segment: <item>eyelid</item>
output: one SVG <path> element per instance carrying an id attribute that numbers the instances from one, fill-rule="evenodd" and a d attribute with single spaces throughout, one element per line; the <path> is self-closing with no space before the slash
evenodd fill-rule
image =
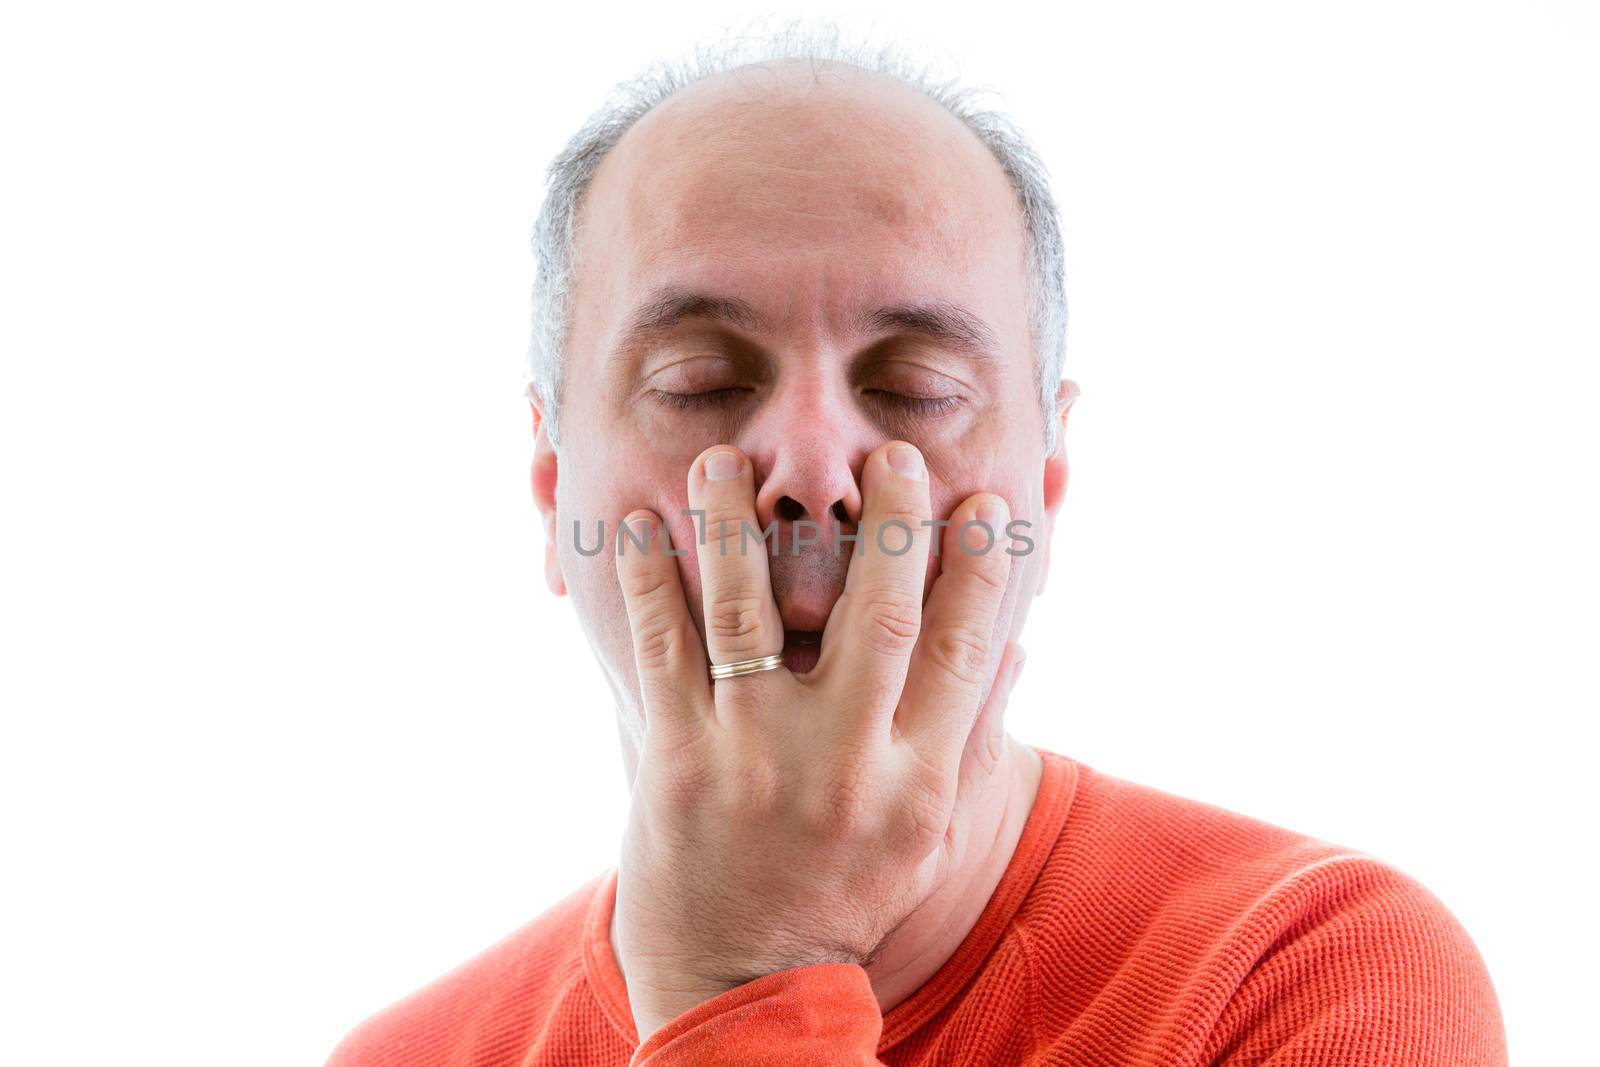
<path id="1" fill-rule="evenodd" d="M 898 358 L 882 362 L 863 375 L 863 384 L 891 388 L 897 391 L 915 393 L 972 392 L 972 385 L 960 377 L 935 365 L 911 359 Z"/>
<path id="2" fill-rule="evenodd" d="M 929 396 L 922 396 L 883 389 L 868 389 L 866 395 L 877 394 L 880 398 L 876 402 L 900 409 L 900 413 L 909 413 L 919 416 L 938 418 L 953 413 L 967 402 L 960 394 L 951 393 Z"/>
<path id="3" fill-rule="evenodd" d="M 967 376 L 968 364 L 956 361 L 937 350 L 926 350 L 914 347 L 896 350 L 880 359 L 859 367 L 858 382 L 875 385 L 888 382 L 901 391 L 914 392 L 959 392 L 971 396 L 986 387 Z"/>
<path id="4" fill-rule="evenodd" d="M 674 368 L 706 362 L 710 362 L 734 367 L 738 366 L 737 361 L 720 352 L 677 349 L 671 353 L 675 358 L 662 362 L 649 370 L 651 376 Z"/>
<path id="5" fill-rule="evenodd" d="M 677 393 L 665 390 L 653 389 L 648 392 L 660 402 L 667 406 L 680 409 L 695 409 L 721 406 L 736 399 L 735 395 L 751 391 L 743 387 L 724 387 L 700 392 Z"/>
<path id="6" fill-rule="evenodd" d="M 873 396 L 876 404 L 894 409 L 892 415 L 937 419 L 953 413 L 966 403 L 965 398 L 956 394 L 933 396 L 918 396 L 898 393 L 888 390 L 875 389 L 866 391 L 866 395 Z M 699 392 L 677 393 L 665 390 L 653 389 L 649 391 L 656 401 L 667 407 L 680 410 L 699 410 L 724 407 L 736 402 L 753 390 L 743 387 L 725 387 Z"/>
<path id="7" fill-rule="evenodd" d="M 726 382 L 730 383 L 739 377 L 740 368 L 736 362 L 724 356 L 708 353 L 696 353 L 672 361 L 651 370 L 644 378 L 647 387 L 658 388 L 665 386 L 668 391 L 686 392 L 705 391 Z"/>

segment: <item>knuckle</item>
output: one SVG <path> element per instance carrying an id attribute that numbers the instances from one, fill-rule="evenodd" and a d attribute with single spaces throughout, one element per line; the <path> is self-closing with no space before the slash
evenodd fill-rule
<path id="1" fill-rule="evenodd" d="M 668 673 L 679 665 L 680 644 L 677 638 L 677 628 L 674 622 L 663 615 L 640 619 L 635 628 L 635 654 L 639 670 L 644 673 Z"/>
<path id="2" fill-rule="evenodd" d="M 912 777 L 909 787 L 897 806 L 897 813 L 901 821 L 898 837 L 910 855 L 923 855 L 935 844 L 943 839 L 950 830 L 950 805 L 943 773 L 932 767 L 924 765 L 923 774 Z"/>
<path id="3" fill-rule="evenodd" d="M 673 591 L 669 580 L 655 572 L 629 575 L 624 581 L 630 612 L 635 654 L 641 671 L 648 673 L 673 669 L 678 665 L 683 651 L 680 639 L 679 617 L 669 594 Z"/>
<path id="4" fill-rule="evenodd" d="M 989 728 L 981 739 L 976 758 L 983 773 L 989 775 L 995 772 L 1004 753 L 1005 736 L 1003 731 Z"/>
<path id="5" fill-rule="evenodd" d="M 948 821 L 943 811 L 931 803 L 914 803 L 907 804 L 905 811 L 907 830 L 905 837 L 907 845 L 912 854 L 922 854 L 931 845 L 943 839 L 949 829 Z"/>
<path id="6" fill-rule="evenodd" d="M 983 627 L 971 620 L 956 625 L 942 628 L 927 635 L 926 649 L 929 660 L 933 666 L 964 684 L 975 687 L 981 685 L 987 674 L 990 658 L 989 638 Z"/>
<path id="7" fill-rule="evenodd" d="M 857 838 L 870 831 L 875 821 L 874 791 L 866 773 L 866 766 L 852 761 L 845 761 L 843 765 L 825 778 L 821 786 L 813 820 L 818 834 L 832 840 Z"/>
<path id="8" fill-rule="evenodd" d="M 739 759 L 728 776 L 730 817 L 743 818 L 755 817 L 766 822 L 780 814 L 787 782 L 780 767 L 772 758 L 757 754 L 744 756 Z"/>
<path id="9" fill-rule="evenodd" d="M 636 603 L 646 603 L 662 598 L 670 585 L 669 576 L 660 568 L 633 566 L 622 570 L 619 580 L 627 600 Z"/>
<path id="10" fill-rule="evenodd" d="M 735 506 L 717 507 L 707 505 L 704 516 L 704 534 L 703 543 L 711 554 L 735 553 L 744 542 L 745 538 L 750 537 L 752 529 L 744 512 Z"/>
<path id="11" fill-rule="evenodd" d="M 750 641 L 760 632 L 763 616 L 763 605 L 760 598 L 749 594 L 736 594 L 721 598 L 715 603 L 707 619 L 707 630 L 712 637 L 722 642 L 741 645 Z"/>
<path id="12" fill-rule="evenodd" d="M 887 501 L 875 514 L 872 532 L 872 549 L 903 555 L 913 552 L 917 541 L 926 536 L 927 527 L 922 524 L 929 518 L 924 510 L 909 501 Z"/>
<path id="13" fill-rule="evenodd" d="M 680 816 L 703 808 L 717 786 L 717 775 L 710 760 L 699 757 L 685 745 L 674 746 L 672 754 L 659 760 L 651 803 L 660 805 L 663 812 Z"/>
<path id="14" fill-rule="evenodd" d="M 1011 566 L 1010 559 L 998 548 L 997 543 L 989 547 L 988 551 L 968 556 L 970 581 L 984 594 L 997 599 L 1004 592 L 1009 579 Z"/>
<path id="15" fill-rule="evenodd" d="M 868 624 L 862 637 L 873 651 L 886 654 L 904 654 L 914 646 L 921 628 L 921 604 L 906 595 L 890 590 L 879 590 L 862 599 Z"/>

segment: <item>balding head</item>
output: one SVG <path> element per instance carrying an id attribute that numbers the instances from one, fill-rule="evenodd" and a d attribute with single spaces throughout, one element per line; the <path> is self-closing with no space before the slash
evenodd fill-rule
<path id="1" fill-rule="evenodd" d="M 680 255 L 719 250 L 722 238 L 763 236 L 787 250 L 804 251 L 814 239 L 842 227 L 926 249 L 958 250 L 979 226 L 1003 231 L 1013 240 L 1018 266 L 1024 266 L 1026 244 L 1016 197 L 996 159 L 967 127 L 923 93 L 894 78 L 849 66 L 789 62 L 741 67 L 692 84 L 650 112 L 623 137 L 600 167 L 587 197 L 585 213 L 597 227 L 622 218 L 636 235 L 651 234 L 661 242 L 660 254 Z M 580 227 L 578 262 L 584 262 L 584 228 Z"/>

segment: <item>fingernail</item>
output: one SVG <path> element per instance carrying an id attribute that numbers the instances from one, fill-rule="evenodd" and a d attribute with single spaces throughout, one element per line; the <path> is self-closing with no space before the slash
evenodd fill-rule
<path id="1" fill-rule="evenodd" d="M 705 462 L 705 475 L 708 480 L 717 481 L 734 479 L 742 472 L 742 460 L 738 454 L 726 451 L 712 453 Z"/>
<path id="2" fill-rule="evenodd" d="M 888 454 L 888 462 L 892 469 L 905 476 L 918 480 L 923 480 L 925 472 L 923 460 L 919 452 L 913 446 L 901 444 L 892 447 Z"/>
<path id="3" fill-rule="evenodd" d="M 982 501 L 977 509 L 976 516 L 978 520 L 988 526 L 992 531 L 1004 526 L 1008 517 L 1008 507 L 1003 499 L 996 497 Z"/>
<path id="4" fill-rule="evenodd" d="M 1011 685 L 1015 686 L 1021 675 L 1027 659 L 1026 655 L 1022 653 L 1016 661 L 1012 670 Z"/>

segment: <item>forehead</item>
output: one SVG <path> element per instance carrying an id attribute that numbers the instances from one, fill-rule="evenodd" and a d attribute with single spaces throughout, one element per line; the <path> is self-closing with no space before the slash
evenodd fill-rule
<path id="1" fill-rule="evenodd" d="M 963 123 L 918 90 L 890 78 L 850 68 L 813 72 L 809 66 L 777 65 L 734 70 L 693 84 L 657 106 L 624 135 L 598 168 L 581 211 L 575 286 L 580 303 L 617 312 L 628 298 L 666 284 L 705 287 L 750 299 L 775 319 L 844 319 L 864 303 L 940 298 L 978 306 L 1003 334 L 1023 316 L 1026 246 L 1014 191 L 993 155 Z"/>

